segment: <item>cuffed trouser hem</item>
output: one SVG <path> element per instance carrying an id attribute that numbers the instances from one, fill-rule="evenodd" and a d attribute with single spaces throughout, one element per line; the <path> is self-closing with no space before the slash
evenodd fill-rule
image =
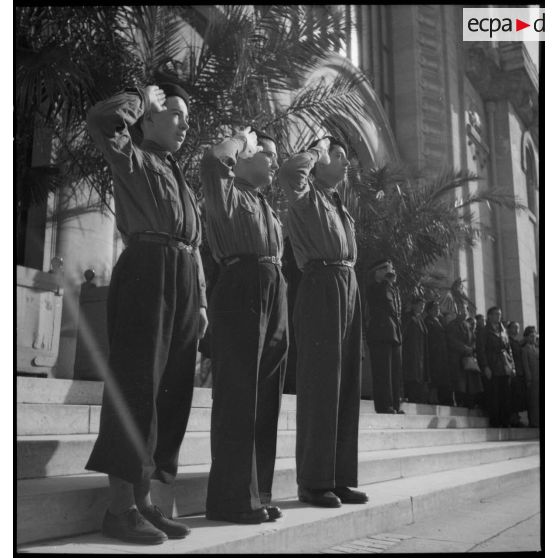
<path id="1" fill-rule="evenodd" d="M 260 501 L 263 507 L 264 506 L 270 505 L 272 497 L 272 494 L 270 493 L 261 493 L 260 491 L 259 498 L 260 496 Z"/>
<path id="2" fill-rule="evenodd" d="M 249 504 L 247 507 L 246 502 L 240 502 L 236 499 L 232 500 L 228 499 L 226 500 L 222 500 L 209 506 L 206 500 L 206 513 L 237 513 L 252 512 L 258 509 L 260 509 L 264 506 L 270 503 L 264 504 L 262 501 L 261 505 L 250 506 Z"/>

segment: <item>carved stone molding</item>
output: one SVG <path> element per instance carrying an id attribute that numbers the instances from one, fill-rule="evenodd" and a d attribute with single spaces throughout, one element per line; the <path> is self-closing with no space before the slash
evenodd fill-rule
<path id="1" fill-rule="evenodd" d="M 416 18 L 416 39 L 419 87 L 418 87 L 420 118 L 419 136 L 421 141 L 423 155 L 426 163 L 438 165 L 445 163 L 447 155 L 447 133 L 446 97 L 443 54 L 442 47 L 441 14 L 440 7 L 422 5 L 417 7 Z"/>
<path id="2" fill-rule="evenodd" d="M 513 106 L 525 125 L 533 131 L 534 135 L 538 136 L 539 87 L 537 70 L 529 56 L 523 43 L 516 42 L 512 43 L 502 43 L 495 49 L 485 44 L 475 43 L 466 43 L 466 74 L 485 101 L 508 100 Z"/>

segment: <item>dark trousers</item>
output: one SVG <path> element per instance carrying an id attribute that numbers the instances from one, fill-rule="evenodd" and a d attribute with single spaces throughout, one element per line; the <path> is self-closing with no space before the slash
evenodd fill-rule
<path id="1" fill-rule="evenodd" d="M 454 393 L 451 386 L 443 385 L 445 386 L 438 386 L 438 404 L 441 405 L 454 406 Z"/>
<path id="2" fill-rule="evenodd" d="M 195 258 L 186 251 L 151 243 L 132 243 L 121 255 L 113 271 L 108 296 L 108 331 L 110 346 L 109 368 L 104 390 L 99 434 L 86 468 L 112 475 L 132 483 L 138 483 L 148 478 L 156 478 L 169 484 L 177 473 L 179 449 L 184 436 L 191 407 L 195 369 L 199 320 L 199 293 Z"/>
<path id="3" fill-rule="evenodd" d="M 353 268 L 331 266 L 308 270 L 304 272 L 298 291 L 294 313 L 294 324 L 297 347 L 297 429 L 296 447 L 297 481 L 301 487 L 313 489 L 329 489 L 339 486 L 357 486 L 358 468 L 358 432 L 361 380 L 361 305 L 356 277 Z"/>
<path id="4" fill-rule="evenodd" d="M 276 452 L 278 418 L 285 374 L 288 340 L 286 284 L 279 268 L 272 264 L 254 261 L 241 261 L 223 269 L 211 297 L 210 306 L 211 345 L 213 380 L 213 401 L 211 423 L 211 442 L 212 462 L 209 476 L 206 511 L 236 512 L 253 510 L 270 503 Z"/>
<path id="5" fill-rule="evenodd" d="M 410 402 L 422 404 L 427 403 L 428 399 L 428 385 L 424 382 L 413 380 L 405 381 L 405 395 Z"/>
<path id="6" fill-rule="evenodd" d="M 491 425 L 496 427 L 501 426 L 509 426 L 511 414 L 511 380 L 510 376 L 493 376 L 490 381 L 489 396 L 490 404 L 489 413 Z"/>
<path id="7" fill-rule="evenodd" d="M 401 345 L 377 342 L 370 340 L 368 342 L 370 353 L 371 367 L 373 387 L 373 397 L 376 412 L 380 413 L 388 411 L 391 408 L 397 411 L 400 407 L 400 391 L 402 368 L 402 354 Z"/>

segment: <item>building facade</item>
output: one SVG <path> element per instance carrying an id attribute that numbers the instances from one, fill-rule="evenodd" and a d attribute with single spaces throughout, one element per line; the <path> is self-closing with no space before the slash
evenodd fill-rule
<path id="1" fill-rule="evenodd" d="M 349 62 L 363 70 L 372 84 L 363 86 L 362 95 L 370 120 L 346 123 L 359 157 L 369 164 L 382 164 L 399 158 L 409 166 L 435 173 L 442 169 L 457 168 L 470 170 L 481 178 L 478 182 L 469 184 L 463 196 L 485 186 L 512 193 L 525 203 L 527 210 L 519 212 L 483 205 L 472 210 L 488 232 L 474 247 L 455 250 L 452 258 L 439 264 L 450 282 L 457 277 L 464 278 L 467 292 L 481 314 L 494 305 L 501 305 L 505 319 L 518 321 L 522 327 L 538 324 L 539 225 L 538 123 L 538 53 L 521 42 L 499 43 L 466 43 L 462 42 L 462 8 L 457 6 L 417 5 L 354 5 L 350 6 L 308 6 L 309 16 L 318 17 L 322 9 L 343 9 L 353 22 L 347 43 L 320 72 L 326 75 L 345 71 Z M 112 269 L 123 247 L 114 223 L 114 214 L 86 191 L 76 197 L 74 187 L 51 195 L 47 204 L 29 211 L 25 235 L 19 239 L 18 265 L 48 271 L 53 256 L 64 259 L 64 288 L 58 360 L 51 374 L 59 378 L 79 378 L 75 365 L 79 361 L 80 297 L 87 270 L 94 270 L 97 287 L 108 286 Z M 50 158 L 53 147 L 48 139 L 39 138 L 33 155 L 37 160 Z M 93 313 L 94 320 L 102 323 L 102 315 Z"/>

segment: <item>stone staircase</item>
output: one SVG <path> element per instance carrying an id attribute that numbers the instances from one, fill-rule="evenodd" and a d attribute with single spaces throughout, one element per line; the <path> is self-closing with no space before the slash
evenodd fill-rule
<path id="1" fill-rule="evenodd" d="M 173 488 L 154 482 L 154 499 L 166 513 L 189 517 L 188 523 L 199 528 L 184 540 L 165 543 L 164 552 L 274 552 L 311 551 L 324 542 L 334 544 L 416 520 L 417 515 L 451 506 L 461 499 L 478 497 L 527 482 L 539 475 L 539 453 L 538 430 L 528 428 L 504 429 L 488 428 L 488 419 L 479 412 L 456 407 L 404 404 L 405 415 L 376 415 L 371 401 L 361 401 L 359 449 L 359 476 L 361 488 L 369 493 L 371 500 L 366 506 L 343 506 L 337 510 L 310 509 L 297 502 L 294 452 L 296 396 L 284 395 L 279 425 L 274 497 L 285 510 L 285 517 L 276 523 L 257 526 L 238 526 L 207 522 L 203 517 L 210 458 L 209 436 L 211 401 L 211 389 L 196 388 L 187 432 L 181 449 L 179 474 Z M 86 544 L 91 553 L 102 538 L 97 533 L 108 502 L 107 476 L 83 470 L 98 431 L 102 388 L 101 382 L 61 380 L 18 377 L 17 382 L 17 541 L 21 551 L 48 552 L 75 552 L 71 544 Z M 116 540 L 110 552 L 136 552 L 137 545 L 119 546 Z"/>

